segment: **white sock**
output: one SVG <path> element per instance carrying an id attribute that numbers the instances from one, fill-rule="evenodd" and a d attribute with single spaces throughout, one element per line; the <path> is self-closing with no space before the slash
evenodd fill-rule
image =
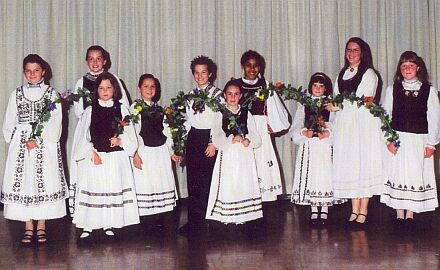
<path id="1" fill-rule="evenodd" d="M 321 211 L 320 218 L 323 219 L 327 219 L 328 217 L 328 206 L 323 206 L 321 207 Z"/>
<path id="2" fill-rule="evenodd" d="M 311 214 L 311 219 L 317 219 L 318 217 L 318 213 L 317 215 L 318 211 L 318 207 L 316 206 L 311 206 L 311 212 L 314 214 Z"/>

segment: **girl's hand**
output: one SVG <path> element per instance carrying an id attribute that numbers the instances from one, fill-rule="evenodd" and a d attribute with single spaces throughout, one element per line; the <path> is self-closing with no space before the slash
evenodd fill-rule
<path id="1" fill-rule="evenodd" d="M 430 158 L 435 153 L 435 149 L 433 149 L 429 147 L 426 146 L 425 149 L 425 156 L 423 157 L 428 158 Z"/>
<path id="2" fill-rule="evenodd" d="M 102 163 L 102 161 L 100 157 L 96 151 L 92 151 L 92 155 L 91 160 L 94 164 L 95 165 L 101 165 Z"/>
<path id="3" fill-rule="evenodd" d="M 246 138 L 242 140 L 242 143 L 244 147 L 248 147 L 250 144 L 250 140 Z"/>
<path id="4" fill-rule="evenodd" d="M 142 170 L 142 166 L 143 162 L 139 154 L 137 153 L 139 152 L 136 152 L 133 158 L 133 163 L 134 167 L 140 170 Z"/>
<path id="5" fill-rule="evenodd" d="M 270 125 L 269 124 L 267 125 L 268 131 L 269 134 L 275 133 L 274 132 Z"/>
<path id="6" fill-rule="evenodd" d="M 181 162 L 182 158 L 183 157 L 173 154 L 171 157 L 171 158 L 175 163 L 179 164 Z"/>
<path id="7" fill-rule="evenodd" d="M 25 143 L 25 144 L 28 151 L 32 150 L 33 149 L 38 146 L 37 142 L 34 140 L 30 140 Z"/>
<path id="8" fill-rule="evenodd" d="M 318 133 L 318 138 L 321 140 L 329 137 L 330 136 L 330 132 L 328 130 L 324 130 L 322 133 Z"/>
<path id="9" fill-rule="evenodd" d="M 232 140 L 232 144 L 236 143 L 240 143 L 244 140 L 243 139 L 240 135 L 235 135 L 237 136 L 234 136 Z"/>
<path id="10" fill-rule="evenodd" d="M 331 103 L 330 102 L 326 104 L 325 107 L 329 112 L 334 112 L 339 111 L 339 107 L 335 106 Z"/>
<path id="11" fill-rule="evenodd" d="M 110 147 L 114 147 L 122 145 L 121 144 L 121 139 L 116 137 L 112 137 L 111 139 L 110 137 Z"/>
<path id="12" fill-rule="evenodd" d="M 307 138 L 312 138 L 313 136 L 313 130 L 304 130 L 301 132 L 303 133 L 301 134 Z"/>
<path id="13" fill-rule="evenodd" d="M 214 145 L 212 144 L 208 144 L 208 146 L 205 151 L 205 155 L 208 157 L 213 157 L 215 155 L 216 149 Z"/>
<path id="14" fill-rule="evenodd" d="M 390 152 L 394 155 L 396 155 L 398 150 L 398 148 L 393 144 L 395 143 L 389 143 L 387 146 L 387 147 L 389 151 Z"/>

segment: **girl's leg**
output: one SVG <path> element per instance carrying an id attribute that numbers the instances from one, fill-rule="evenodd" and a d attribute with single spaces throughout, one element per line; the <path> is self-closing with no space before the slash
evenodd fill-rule
<path id="1" fill-rule="evenodd" d="M 36 230 L 37 238 L 37 242 L 40 243 L 45 243 L 47 242 L 46 233 L 46 227 L 45 220 L 38 220 L 37 225 L 37 232 Z"/>
<path id="2" fill-rule="evenodd" d="M 406 217 L 404 218 L 409 219 L 413 219 L 414 217 L 414 212 L 407 210 L 406 213 Z"/>
<path id="3" fill-rule="evenodd" d="M 359 212 L 360 214 L 361 203 L 361 199 L 351 199 L 352 207 L 352 212 L 350 216 L 349 221 L 353 221 L 357 219 Z"/>
<path id="4" fill-rule="evenodd" d="M 368 212 L 368 208 L 369 198 L 364 198 L 360 199 L 360 206 L 359 215 L 356 220 L 359 223 L 365 223 L 365 222 L 367 218 Z"/>
<path id="5" fill-rule="evenodd" d="M 405 210 L 401 209 L 396 209 L 397 219 L 404 219 L 405 217 Z"/>
<path id="6" fill-rule="evenodd" d="M 30 220 L 25 222 L 25 230 L 24 235 L 21 241 L 21 243 L 27 245 L 25 244 L 30 244 L 32 243 L 33 235 L 33 220 Z"/>
<path id="7" fill-rule="evenodd" d="M 318 207 L 316 206 L 311 206 L 311 214 L 310 219 L 312 220 L 316 220 L 318 217 Z"/>
<path id="8" fill-rule="evenodd" d="M 328 217 L 328 206 L 322 206 L 321 208 L 320 215 L 320 219 L 327 219 Z"/>

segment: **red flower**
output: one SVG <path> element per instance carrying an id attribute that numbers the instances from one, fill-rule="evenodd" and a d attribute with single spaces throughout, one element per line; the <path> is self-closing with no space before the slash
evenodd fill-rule
<path id="1" fill-rule="evenodd" d="M 278 81 L 279 82 L 276 82 L 274 86 L 276 87 L 274 88 L 281 88 L 283 85 L 283 83 Z"/>
<path id="2" fill-rule="evenodd" d="M 167 107 L 166 109 L 166 113 L 167 115 L 171 115 L 172 113 L 172 108 L 171 107 Z"/>
<path id="3" fill-rule="evenodd" d="M 123 120 L 119 120 L 119 124 L 122 126 L 128 126 L 128 123 Z"/>
<path id="4" fill-rule="evenodd" d="M 372 103 L 374 99 L 372 96 L 369 96 L 365 97 L 365 106 L 367 107 L 371 106 Z"/>

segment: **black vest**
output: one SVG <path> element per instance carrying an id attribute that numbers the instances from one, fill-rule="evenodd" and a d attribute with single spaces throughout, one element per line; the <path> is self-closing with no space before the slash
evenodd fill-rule
<path id="1" fill-rule="evenodd" d="M 237 114 L 232 114 L 232 112 L 223 115 L 222 124 L 222 128 L 225 133 L 226 133 L 226 137 L 227 137 L 232 134 L 234 136 L 239 135 L 239 133 L 236 128 L 231 130 L 227 128 L 230 122 L 229 117 L 234 117 L 237 124 L 241 131 L 241 134 L 245 135 L 248 134 L 247 123 L 248 114 L 248 110 L 245 108 L 241 108 Z"/>
<path id="2" fill-rule="evenodd" d="M 345 94 L 356 93 L 358 87 L 362 80 L 362 78 L 367 69 L 359 69 L 355 76 L 347 80 L 343 80 L 343 76 L 345 72 L 345 69 L 342 69 L 338 76 L 338 85 L 340 94 Z"/>
<path id="3" fill-rule="evenodd" d="M 266 82 L 264 78 L 259 78 L 256 84 L 252 85 L 246 83 L 240 78 L 235 80 L 240 86 L 242 94 L 243 95 L 241 101 L 240 99 L 240 104 L 242 104 L 245 99 L 249 96 L 254 97 L 259 89 L 262 87 L 266 87 Z M 251 107 L 250 111 L 252 115 L 264 115 L 266 114 L 266 110 L 265 101 L 263 101 L 257 98 L 253 98 L 252 100 Z"/>
<path id="4" fill-rule="evenodd" d="M 163 114 L 158 111 L 149 115 L 143 111 L 141 114 L 141 129 L 139 134 L 142 138 L 145 146 L 152 147 L 156 147 L 165 144 L 167 137 L 163 133 L 164 126 L 163 125 Z"/>
<path id="5" fill-rule="evenodd" d="M 316 124 L 315 119 L 318 115 L 318 114 L 323 116 L 324 123 L 329 121 L 330 112 L 328 110 L 324 109 L 319 113 L 312 111 L 309 106 L 305 106 L 304 109 L 305 117 L 304 122 L 304 126 L 309 129 L 313 130 L 314 132 L 318 132 L 318 128 Z"/>
<path id="6" fill-rule="evenodd" d="M 420 134 L 428 134 L 427 107 L 427 102 L 430 90 L 430 85 L 425 83 L 421 87 L 418 91 L 412 91 L 404 90 L 402 83 L 402 81 L 396 81 L 393 86 L 393 106 L 391 126 L 394 130 L 405 132 Z"/>
<path id="7" fill-rule="evenodd" d="M 110 147 L 110 138 L 114 137 L 117 131 L 116 118 L 122 119 L 120 104 L 117 100 L 112 107 L 103 107 L 99 105 L 98 101 L 95 101 L 92 105 L 92 109 L 90 129 L 91 141 L 95 149 L 99 152 L 111 152 L 124 150 L 118 146 L 114 147 Z"/>

